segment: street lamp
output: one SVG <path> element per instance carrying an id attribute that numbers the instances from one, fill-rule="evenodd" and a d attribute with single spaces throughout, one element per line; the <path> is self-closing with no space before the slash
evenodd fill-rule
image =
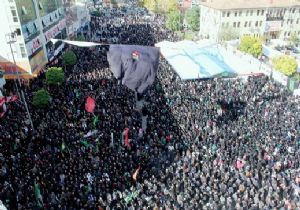
<path id="1" fill-rule="evenodd" d="M 6 38 L 7 44 L 9 44 L 13 60 L 15 69 L 17 74 L 18 81 L 18 85 L 17 83 L 16 86 L 17 88 L 18 94 L 20 89 L 21 94 L 21 98 L 22 102 L 25 106 L 26 112 L 27 112 L 27 116 L 30 122 L 32 130 L 34 130 L 34 128 L 30 113 L 28 107 L 24 94 L 23 90 L 22 89 L 20 78 L 19 71 L 17 71 L 17 67 L 15 59 L 14 54 L 12 47 L 12 43 L 13 44 L 17 42 L 17 36 L 16 32 L 14 32 L 6 34 Z M 19 88 L 18 87 L 19 84 Z"/>

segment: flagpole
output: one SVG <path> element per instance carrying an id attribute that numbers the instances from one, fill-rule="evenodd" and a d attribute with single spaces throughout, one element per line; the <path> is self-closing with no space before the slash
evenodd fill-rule
<path id="1" fill-rule="evenodd" d="M 30 113 L 28 107 L 24 94 L 23 90 L 22 89 L 20 78 L 19 71 L 17 71 L 17 67 L 16 62 L 14 55 L 13 49 L 12 48 L 12 44 L 16 42 L 16 32 L 13 32 L 6 35 L 8 39 L 7 42 L 7 44 L 9 44 L 13 60 L 15 69 L 17 74 L 18 81 L 18 85 L 15 86 L 18 86 L 19 84 L 21 95 L 21 99 L 23 103 L 24 103 L 28 118 L 29 119 L 32 130 L 34 130 L 34 128 Z"/>

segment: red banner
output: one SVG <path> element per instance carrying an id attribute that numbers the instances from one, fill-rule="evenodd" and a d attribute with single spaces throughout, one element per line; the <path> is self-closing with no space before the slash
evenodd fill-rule
<path id="1" fill-rule="evenodd" d="M 129 128 L 126 128 L 125 131 L 125 146 L 130 147 L 129 138 Z"/>
<path id="2" fill-rule="evenodd" d="M 1 108 L 6 101 L 6 97 L 5 96 L 1 98 L 0 99 L 0 106 Z"/>
<path id="3" fill-rule="evenodd" d="M 16 95 L 12 95 L 14 96 L 8 96 L 6 102 L 13 102 L 17 100 L 18 100 L 18 96 Z"/>
<path id="4" fill-rule="evenodd" d="M 95 107 L 95 100 L 89 96 L 86 101 L 85 108 L 87 112 L 92 113 L 94 111 Z"/>

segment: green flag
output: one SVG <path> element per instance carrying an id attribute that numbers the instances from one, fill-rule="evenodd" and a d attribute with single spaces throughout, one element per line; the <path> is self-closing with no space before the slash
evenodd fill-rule
<path id="1" fill-rule="evenodd" d="M 131 202 L 132 200 L 132 195 L 130 194 L 124 198 L 125 203 L 127 204 Z"/>
<path id="2" fill-rule="evenodd" d="M 86 147 L 90 147 L 92 145 L 90 144 L 85 140 L 82 140 L 81 143 L 82 144 Z"/>
<path id="3" fill-rule="evenodd" d="M 61 149 L 61 151 L 64 151 L 66 147 L 64 142 L 62 142 Z"/>
<path id="4" fill-rule="evenodd" d="M 76 88 L 75 90 L 75 94 L 77 98 L 80 97 L 80 93 Z"/>
<path id="5" fill-rule="evenodd" d="M 17 143 L 14 143 L 13 148 L 13 150 L 16 150 L 18 147 Z"/>
<path id="6" fill-rule="evenodd" d="M 93 127 L 96 127 L 96 125 L 99 120 L 98 116 L 95 116 L 93 120 Z"/>
<path id="7" fill-rule="evenodd" d="M 43 208 L 43 202 L 42 197 L 40 191 L 40 189 L 37 183 L 35 182 L 37 181 L 34 181 L 34 185 L 35 195 L 38 207 L 41 208 Z"/>

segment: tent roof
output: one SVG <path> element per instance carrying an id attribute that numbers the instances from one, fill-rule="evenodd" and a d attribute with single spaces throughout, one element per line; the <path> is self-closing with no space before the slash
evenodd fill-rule
<path id="1" fill-rule="evenodd" d="M 172 42 L 164 41 L 156 44 L 157 47 L 160 47 L 161 53 L 182 79 L 193 79 L 210 78 L 223 76 L 230 77 L 238 75 L 244 75 L 256 73 L 261 73 L 250 68 L 238 59 L 238 57 L 231 52 L 231 54 L 219 45 L 213 42 L 206 41 L 198 42 L 198 43 L 191 41 L 184 40 L 176 43 Z"/>

